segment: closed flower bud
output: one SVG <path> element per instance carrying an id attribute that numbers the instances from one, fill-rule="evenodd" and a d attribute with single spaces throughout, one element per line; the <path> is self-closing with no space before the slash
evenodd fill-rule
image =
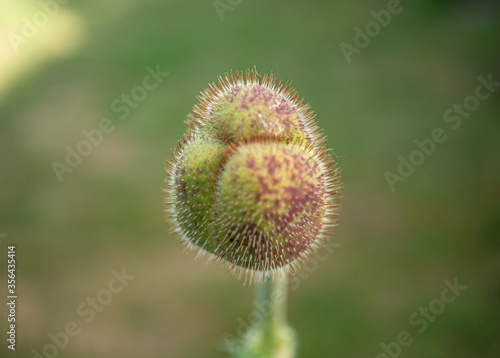
<path id="1" fill-rule="evenodd" d="M 284 90 L 282 85 L 274 88 L 272 76 L 263 83 L 257 82 L 255 71 L 249 83 L 245 84 L 240 81 L 232 82 L 228 79 L 222 83 L 223 91 L 207 91 L 202 98 L 203 105 L 196 110 L 200 117 L 194 121 L 198 123 L 200 133 L 204 133 L 225 142 L 234 142 L 256 138 L 271 137 L 286 141 L 297 140 L 312 142 L 315 135 L 314 128 L 307 127 L 311 122 L 306 107 L 301 107 L 296 101 L 296 92 Z"/>
<path id="2" fill-rule="evenodd" d="M 169 204 L 172 216 L 176 225 L 176 231 L 185 238 L 191 238 L 189 243 L 202 247 L 211 252 L 215 250 L 215 243 L 209 239 L 211 235 L 211 227 L 213 220 L 213 206 L 216 198 L 214 189 L 217 185 L 217 179 L 221 171 L 221 166 L 227 146 L 219 141 L 206 139 L 202 137 L 188 139 L 182 145 L 182 149 L 176 158 L 175 165 L 172 169 L 169 179 L 169 184 L 172 189 L 172 195 Z"/>
<path id="3" fill-rule="evenodd" d="M 277 82 L 273 76 L 261 78 L 255 71 L 247 72 L 245 81 L 242 73 L 227 75 L 224 80 L 220 79 L 220 89 L 214 85 L 202 95 L 200 105 L 196 106 L 189 122 L 191 128 L 186 137 L 181 141 L 168 165 L 167 192 L 167 206 L 176 231 L 187 246 L 222 260 L 238 275 L 245 273 L 250 275 L 250 280 L 259 280 L 275 272 L 294 268 L 311 255 L 315 247 L 319 246 L 331 229 L 339 196 L 340 184 L 335 166 L 327 154 L 307 106 L 301 106 L 295 91 Z"/>

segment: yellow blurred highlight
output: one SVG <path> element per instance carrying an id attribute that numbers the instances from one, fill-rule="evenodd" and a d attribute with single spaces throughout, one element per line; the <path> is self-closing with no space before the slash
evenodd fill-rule
<path id="1" fill-rule="evenodd" d="M 85 23 L 81 18 L 56 0 L 45 2 L 55 4 L 49 12 L 42 6 L 43 2 L 24 1 L 3 4 L 3 10 L 0 14 L 0 69 L 0 102 L 8 87 L 22 76 L 26 76 L 31 71 L 40 66 L 46 61 L 55 58 L 67 56 L 75 51 L 84 41 L 86 33 Z M 26 37 L 28 27 L 33 33 Z"/>

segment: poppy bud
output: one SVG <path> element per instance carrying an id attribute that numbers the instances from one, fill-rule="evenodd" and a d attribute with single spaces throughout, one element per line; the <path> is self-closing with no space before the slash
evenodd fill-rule
<path id="1" fill-rule="evenodd" d="M 258 280 L 275 272 L 294 268 L 302 260 L 307 259 L 330 231 L 338 204 L 334 201 L 339 198 L 340 182 L 337 176 L 338 170 L 324 148 L 307 106 L 301 106 L 295 91 L 277 82 L 273 75 L 263 78 L 254 71 L 247 71 L 245 81 L 241 72 L 219 80 L 220 88 L 214 85 L 201 96 L 200 103 L 189 117 L 190 130 L 174 152 L 173 159 L 168 163 L 167 194 L 166 203 L 177 233 L 188 247 L 221 259 L 237 274 L 245 273 Z"/>

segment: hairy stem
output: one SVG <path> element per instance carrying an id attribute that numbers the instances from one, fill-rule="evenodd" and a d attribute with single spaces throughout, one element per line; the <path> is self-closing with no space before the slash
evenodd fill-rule
<path id="1" fill-rule="evenodd" d="M 286 276 L 281 278 L 267 279 L 262 283 L 256 286 L 256 290 L 254 304 L 254 310 L 248 323 L 252 326 L 247 333 L 242 344 L 236 348 L 234 358 L 293 358 L 295 354 L 296 341 L 294 332 L 288 325 L 286 321 L 286 308 L 288 288 Z"/>

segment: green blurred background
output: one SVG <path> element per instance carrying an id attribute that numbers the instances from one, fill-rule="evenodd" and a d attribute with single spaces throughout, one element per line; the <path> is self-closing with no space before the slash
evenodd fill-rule
<path id="1" fill-rule="evenodd" d="M 17 244 L 18 276 L 18 339 L 15 353 L 6 348 L 6 305 L 2 303 L 0 356 L 30 357 L 50 342 L 48 334 L 63 331 L 67 323 L 74 320 L 82 330 L 56 355 L 60 357 L 228 357 L 220 348 L 224 332 L 236 335 L 239 317 L 246 318 L 251 311 L 253 288 L 241 285 L 218 263 L 208 265 L 186 254 L 170 233 L 163 212 L 164 161 L 186 128 L 184 121 L 201 90 L 225 72 L 256 67 L 261 74 L 273 71 L 293 84 L 315 111 L 341 169 L 344 183 L 341 220 L 334 239 L 340 246 L 290 294 L 289 317 L 300 338 L 299 357 L 374 357 L 383 352 L 379 344 L 393 342 L 401 331 L 409 331 L 414 342 L 401 350 L 400 357 L 498 357 L 500 353 L 500 207 L 500 151 L 499 92 L 495 92 L 455 130 L 443 120 L 444 111 L 474 93 L 480 75 L 500 81 L 500 21 L 498 1 L 401 1 L 402 11 L 348 64 L 339 46 L 342 41 L 353 45 L 354 26 L 364 27 L 372 18 L 369 11 L 387 9 L 387 1 L 243 1 L 219 17 L 211 1 L 144 1 L 120 0 L 63 3 L 33 37 L 18 45 L 16 53 L 9 34 L 22 34 L 23 23 L 42 11 L 40 2 L 24 0 L 0 4 L 0 212 L 2 297 L 6 297 L 6 245 Z M 406 158 L 416 147 L 414 140 L 428 138 L 434 128 L 443 128 L 448 138 L 392 193 L 384 177 L 385 171 L 397 172 L 399 154 Z M 102 118 L 111 118 L 116 128 L 71 172 L 58 181 L 51 163 L 65 161 L 67 145 L 73 148 L 84 138 L 82 131 L 97 128 Z M 445 281 L 455 279 L 468 288 L 419 334 L 407 321 L 410 315 L 439 297 Z M 124 269 L 135 277 L 89 324 L 76 312 L 77 306 L 107 287 L 113 271 Z M 121 121 L 110 104 L 141 83 L 150 66 L 171 74 Z"/>

